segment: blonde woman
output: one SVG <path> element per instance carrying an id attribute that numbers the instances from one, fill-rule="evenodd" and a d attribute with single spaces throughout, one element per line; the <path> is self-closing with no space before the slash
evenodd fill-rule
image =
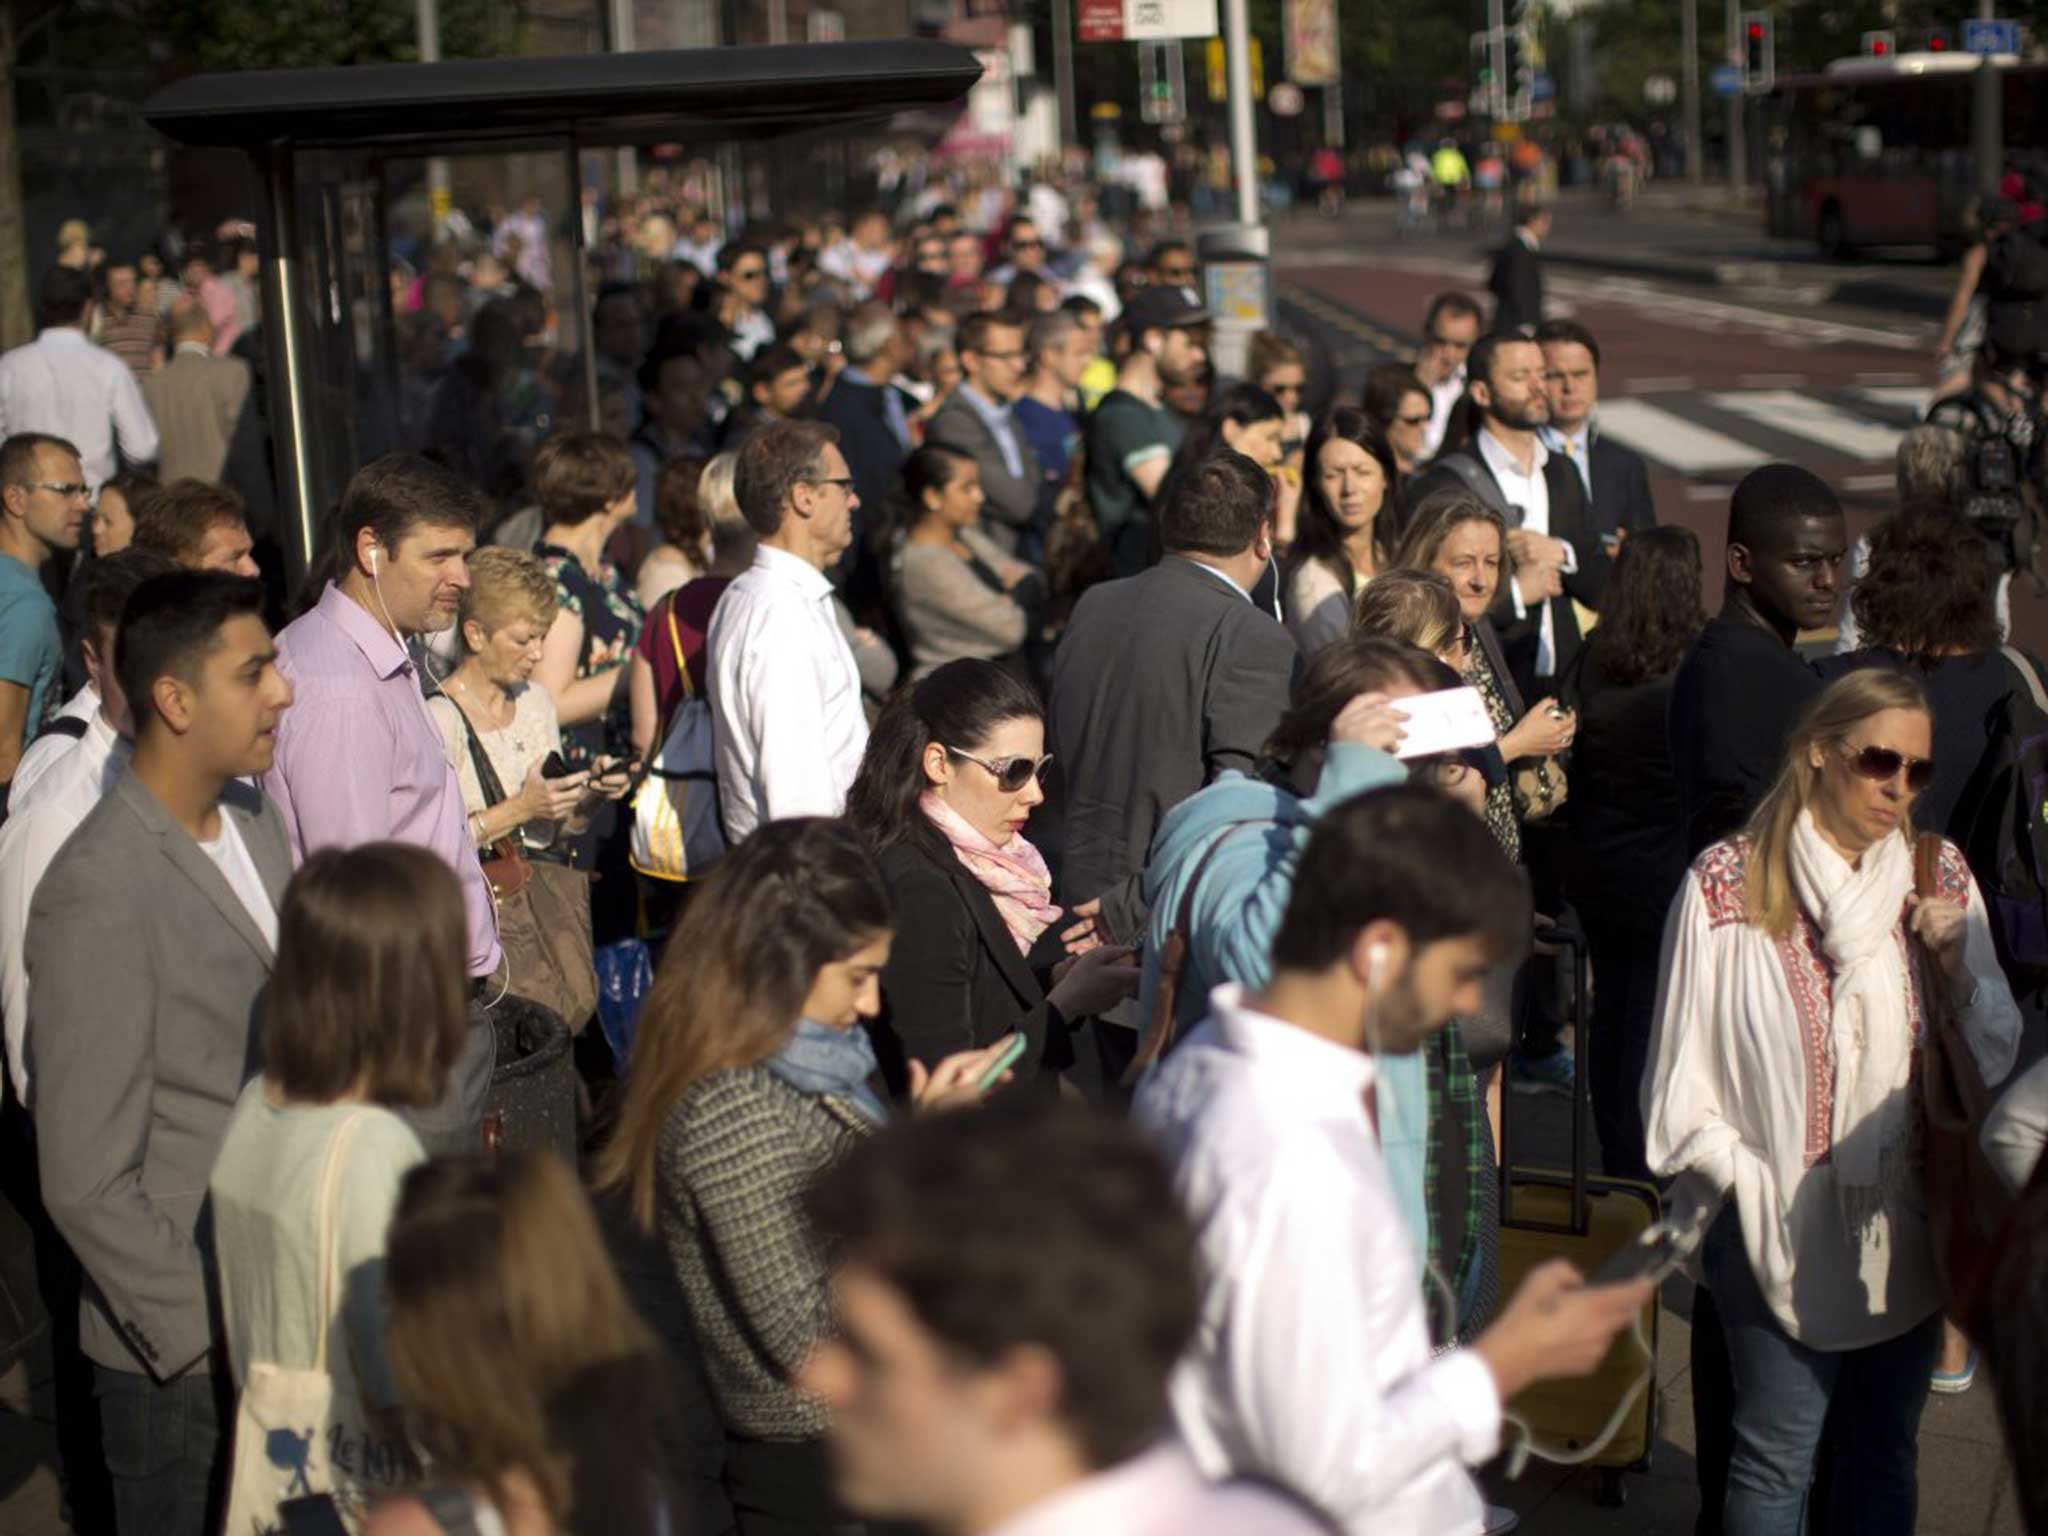
<path id="1" fill-rule="evenodd" d="M 589 1536 L 677 1529 L 683 1512 L 662 1447 L 672 1416 L 661 1358 L 621 1287 L 590 1206 L 573 1172 L 546 1154 L 520 1153 L 495 1161 L 437 1159 L 406 1176 L 386 1245 L 385 1273 L 390 1319 L 386 1342 L 391 1372 L 438 1482 L 375 1508 L 366 1536 L 440 1536 L 444 1532 L 490 1532 L 508 1536 Z"/>
<path id="2" fill-rule="evenodd" d="M 1792 1536 L 1801 1531 L 1823 1425 L 1831 1423 L 1832 1471 L 1823 1536 L 1907 1536 L 1915 1527 L 1918 1426 L 1937 1346 L 1940 1299 L 1922 1191 L 1916 1062 L 1935 988 L 1945 993 L 1987 1083 L 2003 1081 L 2017 1052 L 2020 1017 L 1996 960 L 1981 894 L 1959 850 L 1943 843 L 1938 896 L 1915 895 L 1912 803 L 1932 779 L 1930 708 L 1919 684 L 1903 673 L 1870 669 L 1841 678 L 1813 702 L 1791 735 L 1781 774 L 1743 834 L 1708 848 L 1691 867 L 1667 925 L 1656 1023 L 1643 1095 L 1649 1167 L 1660 1177 L 1685 1176 L 1725 1204 L 1706 1240 L 1702 1265 L 1725 1331 L 1735 1390 L 1724 1529 L 1732 1536 Z"/>

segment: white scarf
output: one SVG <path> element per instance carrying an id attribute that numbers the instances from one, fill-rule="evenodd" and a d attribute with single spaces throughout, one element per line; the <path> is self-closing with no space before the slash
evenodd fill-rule
<path id="1" fill-rule="evenodd" d="M 1835 968 L 1831 1025 L 1834 1083 L 1831 1158 L 1851 1230 L 1865 1226 L 1881 1201 L 1882 1188 L 1905 1174 L 1909 1132 L 1910 1076 L 1914 1047 L 1907 1004 L 1911 982 L 1897 933 L 1914 880 L 1913 852 L 1903 831 L 1890 834 L 1866 850 L 1855 869 L 1821 837 L 1808 811 L 1797 820 L 1789 849 L 1789 872 L 1799 905 L 1820 929 L 1822 952 Z"/>

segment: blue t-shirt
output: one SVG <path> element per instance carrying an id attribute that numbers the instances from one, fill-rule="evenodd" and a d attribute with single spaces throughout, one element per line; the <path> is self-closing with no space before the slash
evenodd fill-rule
<path id="1" fill-rule="evenodd" d="M 36 572 L 12 557 L 0 556 L 0 680 L 28 689 L 29 695 L 22 740 L 24 747 L 38 735 L 56 701 L 55 683 L 62 665 L 62 646 L 55 607 Z"/>
<path id="2" fill-rule="evenodd" d="M 1013 417 L 1033 449 L 1047 481 L 1056 487 L 1064 480 L 1073 454 L 1079 444 L 1080 428 L 1078 419 L 1068 411 L 1052 408 L 1028 396 L 1018 398 L 1013 407 Z"/>

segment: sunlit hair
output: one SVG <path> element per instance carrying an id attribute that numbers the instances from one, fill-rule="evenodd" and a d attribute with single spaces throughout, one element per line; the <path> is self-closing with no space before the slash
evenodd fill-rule
<path id="1" fill-rule="evenodd" d="M 559 601 L 556 584 L 540 561 L 530 553 L 502 546 L 488 546 L 475 552 L 469 559 L 470 586 L 463 595 L 457 623 L 466 649 L 470 649 L 466 626 L 473 620 L 486 637 L 523 618 L 545 632 L 555 620 Z"/>
<path id="2" fill-rule="evenodd" d="M 861 834 L 845 821 L 795 817 L 767 823 L 724 857 L 699 887 L 665 949 L 642 1013 L 615 1132 L 597 1161 L 597 1185 L 625 1192 L 634 1218 L 645 1228 L 655 1220 L 657 1147 L 666 1117 L 691 1086 L 717 1073 L 751 1067 L 773 1055 L 789 1039 L 819 972 L 891 931 L 894 920 L 881 874 Z"/>
<path id="3" fill-rule="evenodd" d="M 573 1470 L 549 1423 L 548 1404 L 592 1366 L 653 1352 L 654 1342 L 624 1294 L 588 1199 L 573 1172 L 551 1154 L 519 1151 L 490 1162 L 472 1158 L 435 1160 L 407 1174 L 389 1233 L 384 1264 L 389 1316 L 386 1339 L 390 1368 L 414 1435 L 441 1478 L 481 1484 L 503 1503 L 512 1473 L 533 1479 L 555 1530 L 567 1529 Z"/>
<path id="4" fill-rule="evenodd" d="M 1426 651 L 1391 639 L 1346 637 L 1323 648 L 1308 665 L 1294 687 L 1292 701 L 1260 751 L 1262 765 L 1291 766 L 1301 754 L 1326 745 L 1337 715 L 1357 695 L 1405 686 L 1425 693 L 1438 686 L 1440 664 Z"/>
<path id="5" fill-rule="evenodd" d="M 1799 909 L 1791 880 L 1789 854 L 1795 825 L 1814 801 L 1822 772 L 1810 762 L 1815 745 L 1833 749 L 1864 721 L 1892 709 L 1931 714 L 1927 695 L 1916 679 L 1888 667 L 1875 667 L 1850 672 L 1826 688 L 1807 708 L 1788 737 L 1779 775 L 1751 818 L 1747 832 L 1752 841 L 1746 880 L 1746 916 L 1752 925 L 1779 939 L 1792 934 Z M 1901 820 L 1900 834 L 1912 840 L 1910 814 Z"/>
<path id="6" fill-rule="evenodd" d="M 1499 536 L 1501 551 L 1501 581 L 1509 579 L 1512 565 L 1507 551 L 1506 524 L 1500 513 L 1463 488 L 1451 487 L 1430 494 L 1413 511 L 1412 520 L 1395 552 L 1393 564 L 1406 569 L 1433 570 L 1442 545 L 1456 528 L 1467 522 L 1488 522 Z"/>
<path id="7" fill-rule="evenodd" d="M 1351 633 L 1355 637 L 1399 641 L 1438 656 L 1461 633 L 1464 619 L 1454 591 L 1446 578 L 1430 570 L 1398 569 L 1379 575 L 1359 593 L 1353 612 Z"/>

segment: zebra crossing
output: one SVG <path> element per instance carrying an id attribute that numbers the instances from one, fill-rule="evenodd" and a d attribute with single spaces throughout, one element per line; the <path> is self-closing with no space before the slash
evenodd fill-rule
<path id="1" fill-rule="evenodd" d="M 1930 392 L 1918 385 L 1821 389 L 1784 387 L 1613 395 L 1602 400 L 1595 415 L 1601 435 L 1635 451 L 1656 467 L 1686 478 L 1729 479 L 1773 460 L 1788 460 L 1821 469 L 1890 463 L 1901 436 L 1916 420 Z"/>

